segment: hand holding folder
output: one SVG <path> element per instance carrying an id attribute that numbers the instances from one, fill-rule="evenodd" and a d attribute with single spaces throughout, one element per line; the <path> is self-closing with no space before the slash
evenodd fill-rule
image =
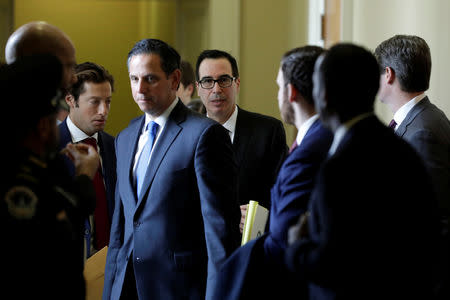
<path id="1" fill-rule="evenodd" d="M 248 205 L 247 211 L 244 223 L 244 227 L 242 237 L 241 245 L 243 245 L 249 241 L 256 238 L 260 236 L 264 233 L 269 213 L 268 209 L 258 204 L 258 202 L 251 200 Z"/>

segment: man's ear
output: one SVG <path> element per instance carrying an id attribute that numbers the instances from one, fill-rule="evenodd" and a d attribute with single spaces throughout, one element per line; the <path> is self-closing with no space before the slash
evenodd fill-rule
<path id="1" fill-rule="evenodd" d="M 386 67 L 385 69 L 385 73 L 383 74 L 386 78 L 386 82 L 389 84 L 393 84 L 393 83 L 395 80 L 396 74 L 395 76 L 395 71 L 390 67 Z"/>
<path id="2" fill-rule="evenodd" d="M 193 96 L 194 86 L 194 84 L 189 84 L 186 88 L 189 93 L 189 95 Z"/>
<path id="3" fill-rule="evenodd" d="M 75 105 L 75 100 L 73 95 L 71 94 L 66 94 L 65 99 L 66 103 L 68 104 L 71 109 L 74 109 Z"/>
<path id="4" fill-rule="evenodd" d="M 172 82 L 172 89 L 176 91 L 177 91 L 181 80 L 181 71 L 180 69 L 176 69 L 168 76 L 172 76 L 173 81 Z"/>
<path id="5" fill-rule="evenodd" d="M 293 86 L 294 85 L 290 83 L 287 85 L 288 91 L 288 99 L 290 103 L 295 102 L 298 96 L 298 90 Z"/>

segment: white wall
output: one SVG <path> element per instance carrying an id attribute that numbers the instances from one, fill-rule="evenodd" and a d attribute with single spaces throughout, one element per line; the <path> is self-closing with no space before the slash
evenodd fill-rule
<path id="1" fill-rule="evenodd" d="M 450 114 L 449 88 L 450 84 L 450 41 L 449 37 L 450 25 L 450 1 L 445 0 L 344 0 L 344 23 L 350 21 L 352 25 L 351 29 L 344 28 L 343 38 L 362 45 L 372 50 L 384 40 L 396 34 L 412 34 L 420 36 L 426 40 L 431 50 L 432 60 L 432 70 L 430 88 L 427 92 L 431 101 L 443 110 L 449 118 Z M 384 104 L 377 103 L 376 110 L 378 116 L 386 122 L 392 118 L 392 114 Z"/>

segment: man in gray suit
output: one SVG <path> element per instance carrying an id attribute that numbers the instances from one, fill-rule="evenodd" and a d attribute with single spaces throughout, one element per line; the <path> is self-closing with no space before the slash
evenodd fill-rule
<path id="1" fill-rule="evenodd" d="M 429 86 L 431 70 L 431 57 L 430 50 L 425 40 L 417 36 L 397 35 L 383 42 L 376 48 L 375 53 L 381 72 L 379 98 L 382 102 L 388 105 L 394 114 L 393 120 L 390 125 L 396 133 L 410 143 L 423 159 L 432 178 L 439 204 L 440 218 L 442 226 L 442 259 L 439 263 L 441 270 L 437 280 L 436 292 L 442 299 L 450 297 L 448 289 L 449 281 L 449 241 L 450 191 L 450 122 L 444 113 L 429 100 L 425 93 Z"/>

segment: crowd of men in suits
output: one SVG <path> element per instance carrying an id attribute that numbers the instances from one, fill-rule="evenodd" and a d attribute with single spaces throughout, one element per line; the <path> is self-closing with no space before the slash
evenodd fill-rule
<path id="1" fill-rule="evenodd" d="M 158 39 L 142 39 L 131 48 L 126 61 L 133 99 L 143 114 L 133 120 L 115 138 L 104 131 L 114 89 L 114 79 L 104 67 L 92 62 L 76 64 L 74 43 L 61 30 L 46 22 L 30 22 L 17 29 L 9 39 L 4 52 L 8 65 L 2 66 L 0 77 L 1 86 L 11 110 L 19 109 L 20 105 L 32 107 L 15 130 L 8 134 L 14 141 L 7 153 L 6 171 L 13 176 L 1 184 L 1 221 L 6 243 L 5 256 L 13 258 L 6 266 L 9 275 L 6 293 L 14 293 L 17 300 L 31 297 L 85 299 L 83 265 L 86 258 L 108 245 L 103 292 L 103 299 L 250 299 L 258 297 L 316 299 L 396 299 L 400 298 L 447 299 L 449 295 L 450 123 L 445 114 L 426 97 L 431 73 L 431 51 L 422 37 L 397 35 L 381 43 L 373 53 L 360 45 L 340 42 L 329 49 L 309 45 L 288 50 L 282 57 L 276 81 L 279 88 L 278 103 L 282 120 L 297 127 L 297 135 L 289 153 L 283 123 L 275 118 L 245 110 L 237 105 L 240 83 L 238 65 L 232 54 L 216 49 L 203 50 L 198 57 L 195 70 L 195 85 L 207 115 L 190 110 L 177 95 L 182 76 L 180 55 L 173 47 Z M 256 200 L 270 211 L 267 233 L 240 247 L 242 227 L 249 200 Z M 394 115 L 392 126 L 386 126 L 374 115 L 374 102 L 377 97 L 391 108 Z M 56 111 L 61 99 L 69 106 L 69 116 L 56 127 Z M 26 93 L 12 96 L 23 82 L 33 88 Z M 38 274 L 44 269 L 52 271 L 51 283 Z M 20 285 L 29 285 L 32 289 L 19 289 Z"/>

